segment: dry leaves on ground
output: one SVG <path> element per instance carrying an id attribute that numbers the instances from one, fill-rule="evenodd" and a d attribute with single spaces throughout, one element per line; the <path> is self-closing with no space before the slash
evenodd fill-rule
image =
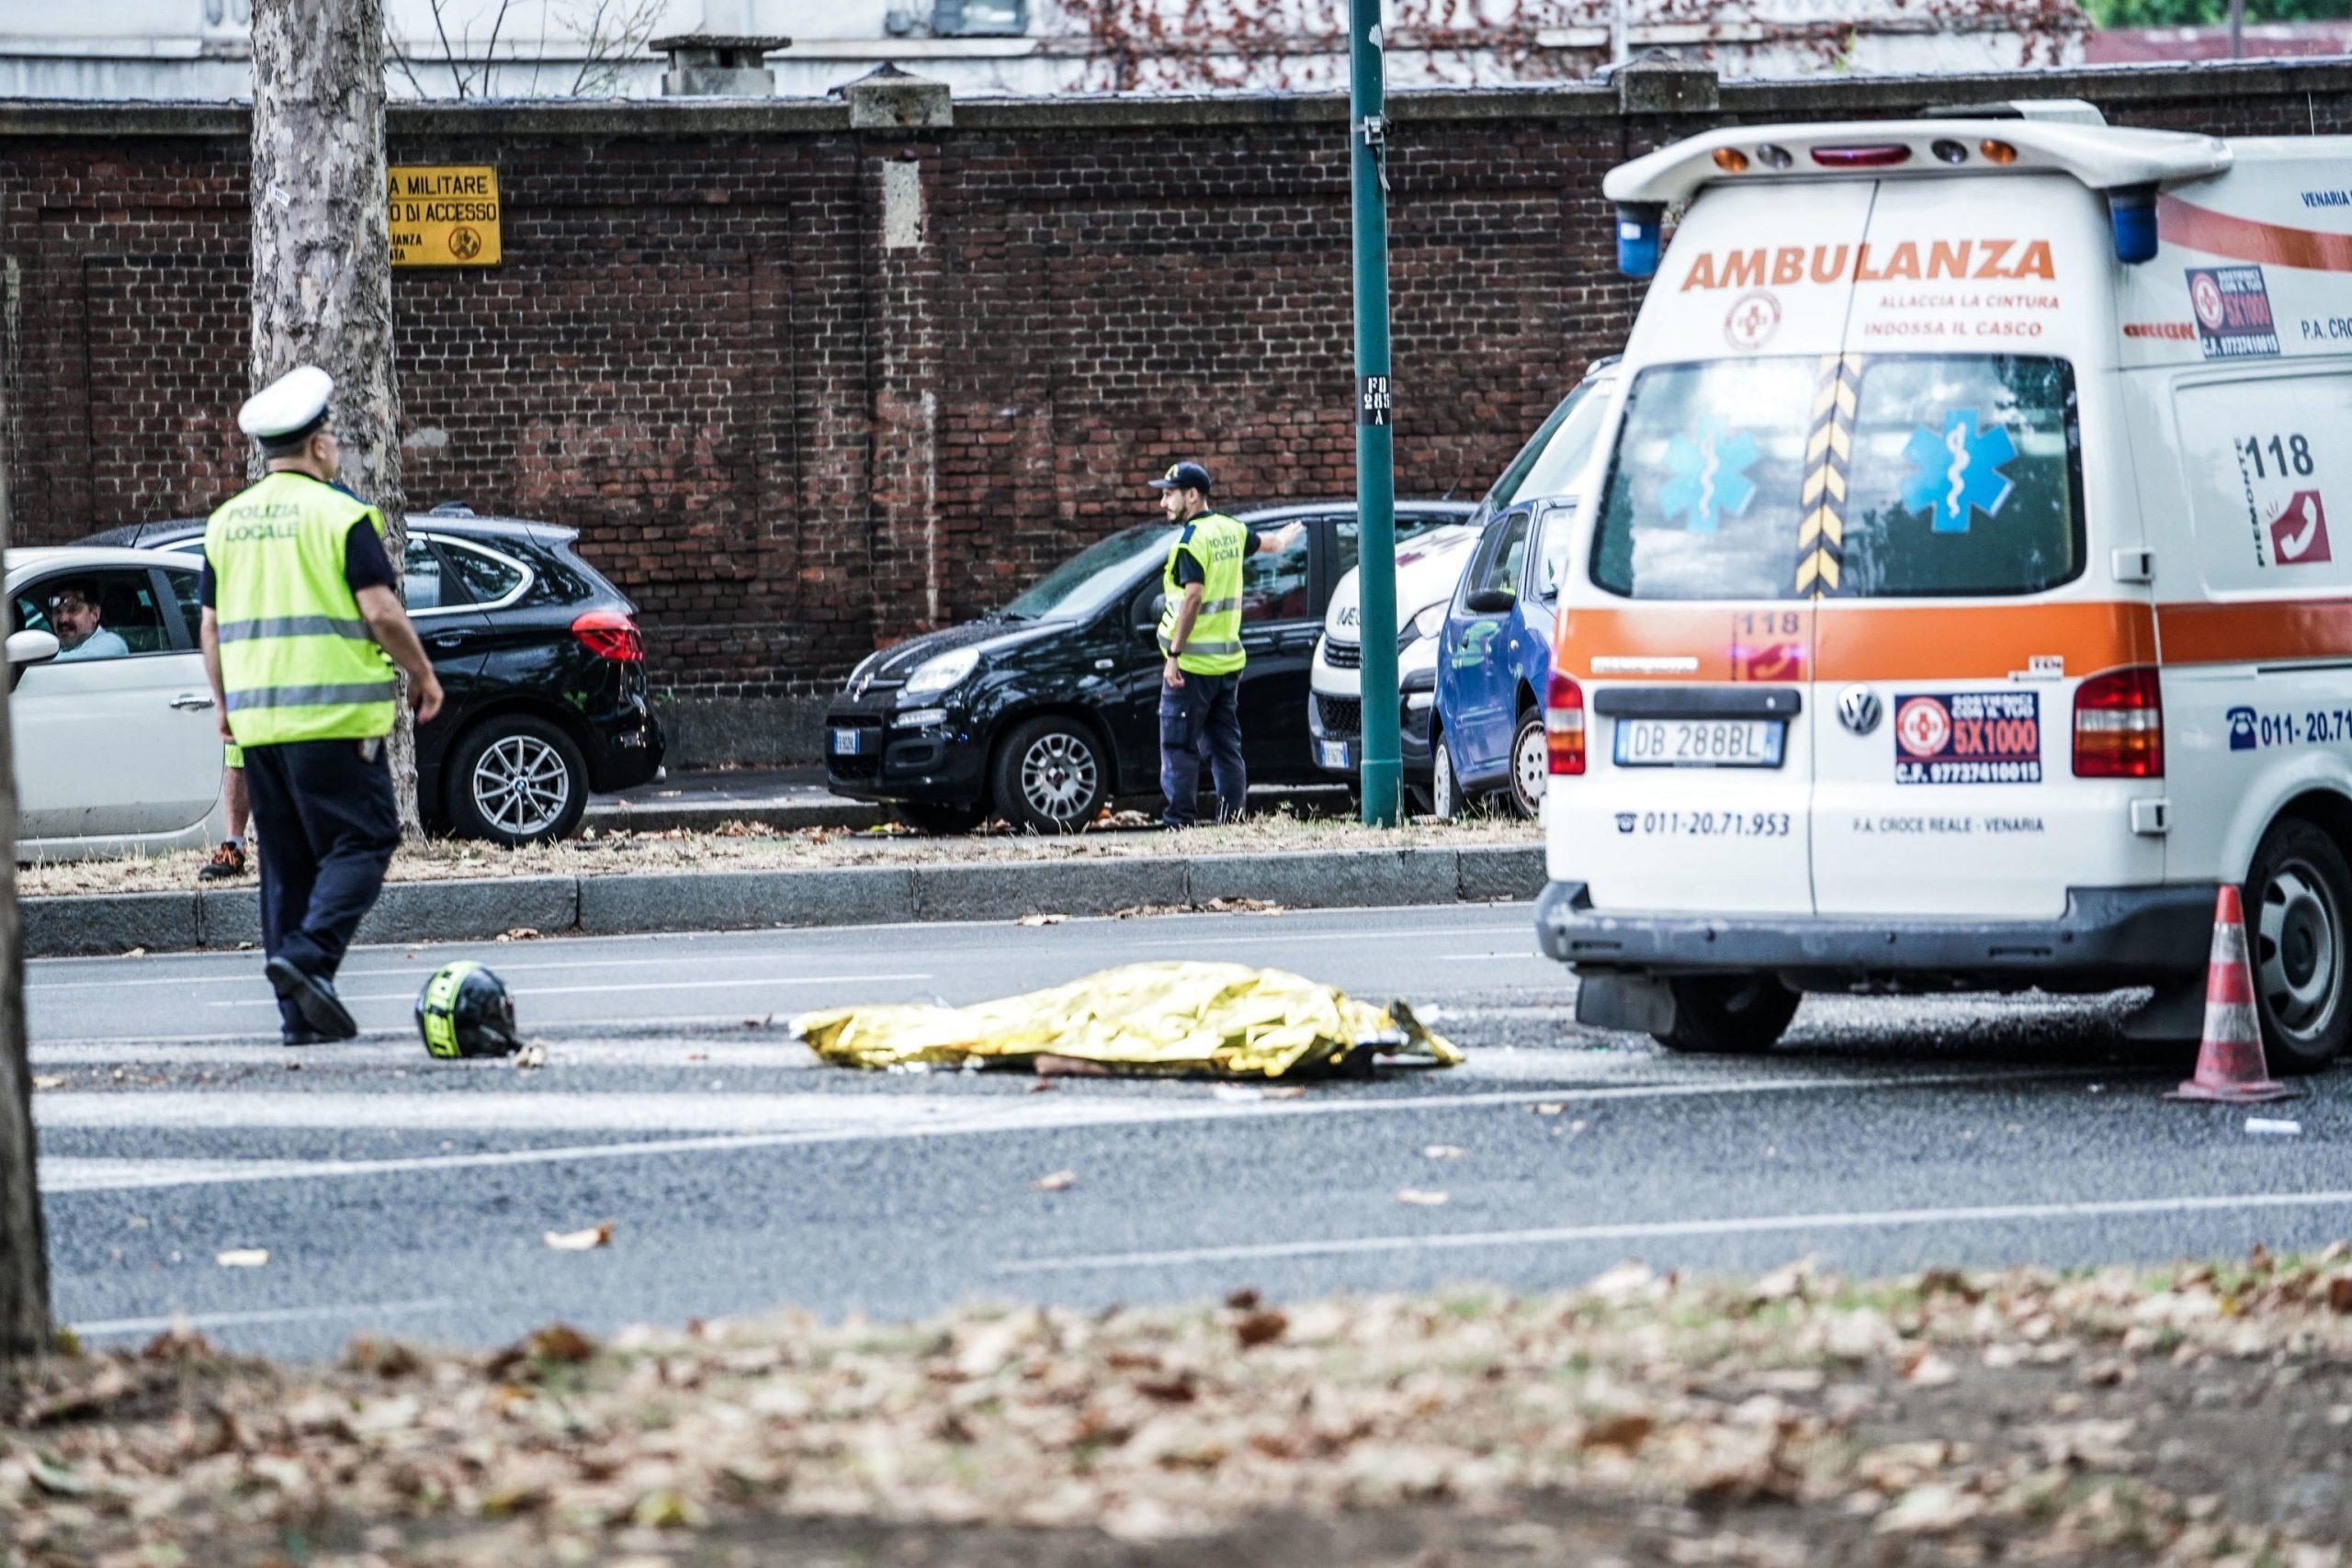
<path id="1" fill-rule="evenodd" d="M 2334 1563 L 2352 1529 L 2352 1316 L 2338 1310 L 2352 1277 L 2339 1248 L 2320 1256 L 2079 1275 L 1934 1271 L 1888 1282 L 1848 1282 L 1805 1266 L 1751 1280 L 1690 1280 L 1628 1263 L 1563 1296 L 1475 1292 L 1270 1303 L 1246 1290 L 1219 1306 L 1150 1311 L 974 1310 L 916 1325 L 821 1324 L 805 1315 L 629 1332 L 602 1342 L 558 1323 L 493 1354 L 452 1356 L 364 1338 L 328 1368 L 233 1360 L 182 1330 L 139 1350 L 51 1359 L 0 1384 L 0 1538 L 28 1562 L 269 1562 L 299 1537 L 318 1563 L 489 1568 L 526 1562 L 719 1563 L 748 1540 L 791 1565 L 870 1557 L 889 1530 L 928 1529 L 934 1562 L 968 1561 L 958 1535 L 996 1529 L 999 1558 L 1054 1568 L 1125 1551 L 1138 1564 L 1216 1560 L 1183 1539 L 1272 1519 L 1292 1534 L 1406 1509 L 1451 1544 L 1419 1560 L 1838 1562 Z M 1462 1549 L 1486 1521 L 1582 1520 L 1581 1550 Z M 820 1523 L 870 1532 L 854 1551 L 800 1545 Z"/>
<path id="2" fill-rule="evenodd" d="M 548 1231 L 544 1236 L 545 1246 L 550 1249 L 561 1251 L 587 1251 L 608 1247 L 613 1240 L 614 1227 L 612 1222 L 604 1222 L 594 1226 L 568 1232 Z"/>

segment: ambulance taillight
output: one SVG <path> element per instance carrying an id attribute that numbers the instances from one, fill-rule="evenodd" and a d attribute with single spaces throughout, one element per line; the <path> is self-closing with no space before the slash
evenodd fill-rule
<path id="1" fill-rule="evenodd" d="M 1549 679 L 1544 713 L 1549 775 L 1554 776 L 1581 776 L 1586 771 L 1586 714 L 1582 692 L 1577 681 L 1564 672 L 1555 669 Z"/>
<path id="2" fill-rule="evenodd" d="M 2151 667 L 2134 667 L 2108 671 L 2083 681 L 2075 692 L 2073 770 L 2075 776 L 2090 778 L 2159 778 L 2164 776 L 2163 721 L 2158 671 Z"/>

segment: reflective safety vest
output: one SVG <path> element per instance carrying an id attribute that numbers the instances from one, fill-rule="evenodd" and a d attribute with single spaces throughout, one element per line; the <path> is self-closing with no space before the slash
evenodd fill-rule
<path id="1" fill-rule="evenodd" d="M 215 582 L 215 609 L 229 723 L 240 746 L 384 736 L 393 728 L 397 688 L 394 668 L 372 637 L 345 577 L 347 535 L 363 516 L 383 536 L 385 521 L 374 508 L 332 485 L 296 472 L 279 471 L 249 488 L 210 514 L 204 548 Z"/>
<path id="2" fill-rule="evenodd" d="M 1172 643 L 1184 591 L 1176 575 L 1179 558 L 1189 554 L 1204 572 L 1203 602 L 1177 663 L 1182 671 L 1208 675 L 1233 674 L 1242 670 L 1247 660 L 1241 637 L 1241 596 L 1249 533 L 1244 525 L 1221 513 L 1204 513 L 1183 525 L 1163 569 L 1164 606 L 1158 631 L 1159 645 L 1164 655 Z"/>

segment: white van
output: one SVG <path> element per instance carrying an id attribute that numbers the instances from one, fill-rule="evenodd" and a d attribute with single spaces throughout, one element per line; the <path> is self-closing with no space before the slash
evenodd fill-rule
<path id="1" fill-rule="evenodd" d="M 1721 130 L 1612 170 L 1622 265 L 1656 275 L 1625 353 L 1626 388 L 1595 458 L 1583 558 L 1566 584 L 1548 705 L 1548 886 L 1537 920 L 1544 949 L 1579 971 L 1578 1018 L 1696 1050 L 1760 1050 L 1784 1031 L 1802 991 L 2158 987 L 2142 1032 L 2193 1035 L 2218 885 L 2244 884 L 2264 1040 L 2274 1068 L 2312 1069 L 2338 1054 L 2352 1025 L 2345 961 L 2352 835 L 2352 138 L 2225 139 L 2106 127 L 2089 105 L 2044 102 L 1947 119 Z M 1670 251 L 1657 255 L 1663 219 L 1680 210 Z"/>

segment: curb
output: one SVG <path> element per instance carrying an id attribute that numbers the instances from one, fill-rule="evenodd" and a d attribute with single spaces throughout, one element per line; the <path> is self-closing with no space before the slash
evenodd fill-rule
<path id="1" fill-rule="evenodd" d="M 1533 897 L 1545 883 L 1544 847 L 1529 844 L 1207 856 L 1188 860 L 1102 858 L 966 864 L 502 878 L 390 884 L 357 933 L 357 942 L 410 942 L 488 939 L 522 927 L 544 933 L 615 934 L 1017 919 L 1033 913 L 1098 916 L 1142 907 L 1185 908 L 1245 897 L 1301 908 L 1450 904 Z M 27 957 L 56 957 L 236 947 L 259 942 L 258 895 L 243 890 L 28 897 L 21 901 Z"/>

